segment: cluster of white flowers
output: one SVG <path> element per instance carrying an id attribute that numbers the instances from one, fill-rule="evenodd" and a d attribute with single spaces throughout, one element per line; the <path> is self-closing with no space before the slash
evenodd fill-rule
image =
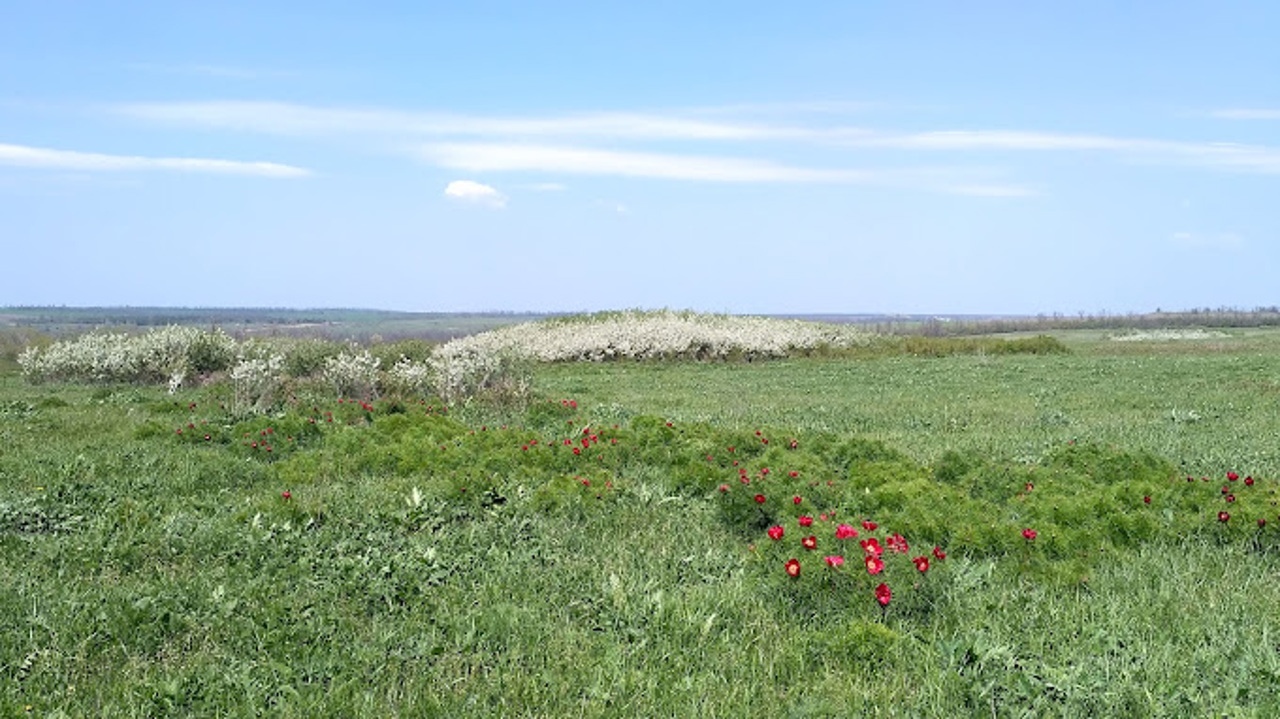
<path id="1" fill-rule="evenodd" d="M 425 396 L 429 395 L 432 390 L 434 372 L 429 364 L 414 361 L 406 357 L 403 357 L 385 372 L 382 379 L 382 386 L 388 394 L 404 397 Z"/>
<path id="2" fill-rule="evenodd" d="M 341 396 L 371 399 L 377 396 L 377 387 L 381 360 L 372 356 L 369 351 L 352 347 L 335 357 L 329 358 L 325 363 L 322 373 L 324 379 L 332 384 L 337 394 Z"/>
<path id="3" fill-rule="evenodd" d="M 774 318 L 701 314 L 667 311 L 648 312 L 627 311 L 570 319 L 521 324 L 451 341 L 438 349 L 436 355 L 445 358 L 505 352 L 540 361 L 605 361 L 619 359 L 685 359 L 720 360 L 738 357 L 749 359 L 777 358 L 822 347 L 845 347 L 867 343 L 869 338 L 866 332 L 853 327 Z"/>
<path id="4" fill-rule="evenodd" d="M 434 377 L 436 394 L 446 402 L 453 403 L 473 397 L 484 396 L 501 401 L 517 401 L 526 397 L 530 388 L 530 377 L 520 358 L 509 351 L 502 349 L 493 350 L 455 345 L 451 342 L 437 348 L 429 362 Z"/>
<path id="5" fill-rule="evenodd" d="M 74 339 L 55 343 L 42 350 L 32 346 L 23 351 L 18 359 L 24 374 L 31 381 L 63 380 L 97 382 L 168 382 L 175 390 L 191 371 L 205 371 L 210 362 L 221 361 L 225 363 L 234 347 L 234 340 L 219 330 L 208 331 L 191 327 L 169 326 L 139 335 L 98 332 L 87 334 Z"/>
<path id="6" fill-rule="evenodd" d="M 285 357 L 280 354 L 266 354 L 262 356 L 242 356 L 229 373 L 235 392 L 235 407 L 237 412 L 263 412 L 273 406 L 277 400 L 285 379 L 284 369 Z"/>
<path id="7" fill-rule="evenodd" d="M 1125 342 L 1199 340 L 1224 338 L 1230 335 L 1220 331 L 1213 331 L 1196 328 L 1188 329 L 1135 330 L 1127 333 L 1110 335 L 1109 340 Z"/>

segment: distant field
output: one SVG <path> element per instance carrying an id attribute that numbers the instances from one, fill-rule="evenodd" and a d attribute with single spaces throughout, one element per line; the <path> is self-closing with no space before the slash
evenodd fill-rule
<path id="1" fill-rule="evenodd" d="M 120 329 L 142 329 L 172 324 L 219 327 L 238 336 L 292 336 L 364 341 L 380 338 L 387 340 L 415 338 L 443 341 L 511 324 L 542 319 L 548 315 L 520 313 L 425 313 L 351 309 L 201 308 L 54 308 L 50 307 L 18 308 L 0 308 L 0 327 L 23 328 L 54 336 L 74 335 L 99 328 Z"/>

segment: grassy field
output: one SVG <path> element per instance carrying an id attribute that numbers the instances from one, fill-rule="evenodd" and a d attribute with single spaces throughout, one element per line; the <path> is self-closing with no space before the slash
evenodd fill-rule
<path id="1" fill-rule="evenodd" d="M 179 392 L 124 386 L 27 385 L 10 369 L 0 373 L 0 715 L 7 716 L 1122 716 L 1277 716 L 1280 709 L 1280 332 L 1236 329 L 1200 339 L 1118 342 L 1101 333 L 1062 334 L 1070 354 L 812 359 L 751 363 L 620 363 L 540 366 L 534 380 L 542 399 L 523 410 L 346 401 L 306 390 L 271 416 L 233 416 L 223 385 Z M 858 539 L 834 539 L 837 523 L 887 543 L 899 531 L 912 549 L 885 552 L 882 572 L 869 575 Z M 894 597 L 882 608 L 873 593 L 882 579 Z M 784 561 L 803 560 L 800 577 L 788 577 Z M 848 564 L 828 569 L 820 557 L 839 555 Z M 912 554 L 932 561 L 927 573 L 911 565 Z M 819 546 L 809 553 L 799 541 L 811 532 Z"/>

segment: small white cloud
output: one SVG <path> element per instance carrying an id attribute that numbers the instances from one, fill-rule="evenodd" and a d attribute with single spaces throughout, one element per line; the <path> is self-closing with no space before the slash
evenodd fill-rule
<path id="1" fill-rule="evenodd" d="M 456 201 L 480 205 L 496 209 L 505 208 L 507 197 L 491 186 L 468 180 L 457 180 L 449 183 L 444 192 L 445 196 Z"/>

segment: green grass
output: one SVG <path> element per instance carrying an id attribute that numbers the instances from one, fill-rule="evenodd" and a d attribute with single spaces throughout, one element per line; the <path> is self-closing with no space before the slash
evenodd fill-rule
<path id="1" fill-rule="evenodd" d="M 1280 356 L 1275 337 L 1260 330 L 1213 343 L 1136 347 L 1097 336 L 1065 335 L 1071 354 L 805 360 L 756 364 L 629 364 L 548 366 L 538 370 L 534 385 L 549 399 L 522 412 L 381 404 L 372 412 L 324 397 L 302 397 L 281 416 L 241 419 L 218 409 L 217 387 L 171 397 L 146 387 L 27 386 L 11 372 L 0 376 L 0 716 L 1089 716 L 1273 716 L 1280 710 L 1279 511 Z M 886 555 L 896 599 L 881 613 L 855 544 L 842 549 L 851 564 L 833 577 L 800 550 L 796 514 L 833 511 L 844 522 L 870 517 L 910 539 L 914 553 L 942 543 L 950 555 L 917 578 L 903 557 Z M 1259 478 L 1257 487 L 1240 487 L 1228 526 L 1215 521 L 1228 469 Z M 806 563 L 800 581 L 786 578 L 779 558 L 796 554 Z M 601 439 L 575 457 L 562 439 L 580 444 L 584 423 Z M 770 542 L 762 529 L 775 521 L 788 527 L 784 541 Z M 818 522 L 821 555 L 831 551 L 831 522 Z M 269 426 L 278 450 L 248 447 Z M 1023 525 L 1040 529 L 1035 543 L 1020 538 Z"/>

